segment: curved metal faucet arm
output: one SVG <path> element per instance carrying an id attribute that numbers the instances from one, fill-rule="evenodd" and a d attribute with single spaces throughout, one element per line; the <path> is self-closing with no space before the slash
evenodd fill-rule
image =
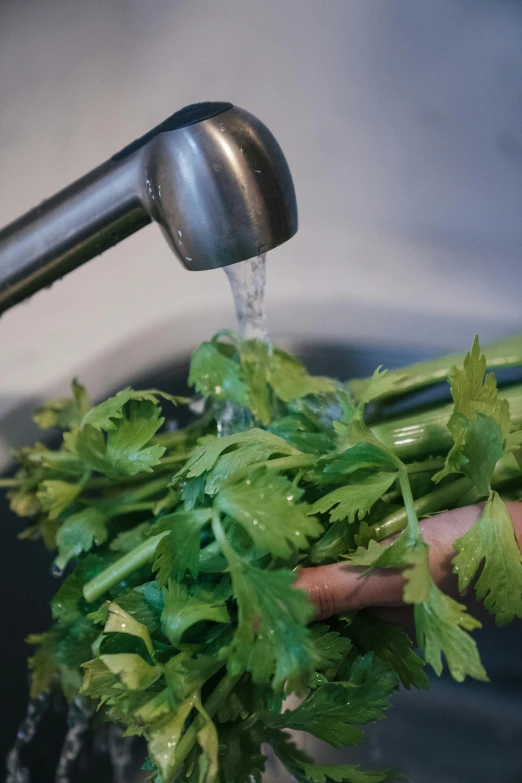
<path id="1" fill-rule="evenodd" d="M 46 286 L 151 222 L 151 218 L 143 203 L 140 162 L 141 150 L 116 161 L 111 159 L 0 231 L 0 313 Z"/>

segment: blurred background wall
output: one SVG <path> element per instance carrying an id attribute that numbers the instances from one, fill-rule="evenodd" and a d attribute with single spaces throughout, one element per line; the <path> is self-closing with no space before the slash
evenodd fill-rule
<path id="1" fill-rule="evenodd" d="M 350 343 L 381 342 L 385 361 L 387 344 L 415 345 L 427 353 L 468 346 L 477 330 L 485 341 L 520 329 L 522 219 L 522 3 L 513 0 L 148 0 L 0 0 L 0 226 L 83 174 L 184 104 L 205 100 L 229 100 L 255 113 L 272 129 L 287 155 L 295 180 L 300 211 L 300 230 L 295 239 L 268 255 L 268 310 L 271 333 Z M 156 226 L 150 226 L 0 318 L 0 417 L 5 417 L 22 402 L 61 389 L 75 373 L 98 395 L 169 356 L 188 351 L 217 328 L 233 324 L 231 300 L 223 272 L 187 273 L 173 258 Z"/>

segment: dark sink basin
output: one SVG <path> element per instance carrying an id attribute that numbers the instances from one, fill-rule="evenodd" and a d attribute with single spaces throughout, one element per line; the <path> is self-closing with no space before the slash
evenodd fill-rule
<path id="1" fill-rule="evenodd" d="M 492 681 L 488 686 L 470 682 L 456 684 L 449 677 L 433 678 L 432 692 L 399 692 L 388 720 L 370 728 L 365 744 L 341 755 L 344 761 L 372 768 L 396 767 L 417 783 L 519 783 L 522 777 L 522 675 L 519 662 L 522 645 L 522 628 L 520 622 L 503 629 L 483 631 L 477 635 L 484 662 Z M 26 646 L 24 639 L 29 633 L 46 630 L 50 622 L 49 600 L 58 586 L 49 571 L 51 558 L 40 543 L 30 543 L 16 539 L 24 524 L 10 512 L 5 498 L 0 492 L 0 515 L 2 522 L 2 567 L 0 571 L 0 608 L 4 631 L 0 648 L 0 670 L 2 674 L 2 709 L 0 713 L 0 759 L 4 759 L 15 738 L 18 725 L 24 716 L 27 699 Z M 293 342 L 283 345 L 301 356 L 312 373 L 337 375 L 343 378 L 371 373 L 380 363 L 393 368 L 427 357 L 431 352 L 360 346 L 301 344 Z M 58 710 L 47 716 L 34 746 L 29 754 L 33 761 L 33 783 L 49 783 L 53 781 L 62 736 L 65 730 L 65 715 Z M 188 359 L 182 359 L 142 377 L 129 378 L 128 382 L 138 388 L 156 387 L 180 394 L 186 393 Z M 92 752 L 75 775 L 74 783 L 95 780 L 108 783 L 112 778 L 106 754 Z M 288 774 L 271 766 L 266 780 L 288 781 Z M 326 762 L 325 750 L 316 742 L 312 753 Z"/>

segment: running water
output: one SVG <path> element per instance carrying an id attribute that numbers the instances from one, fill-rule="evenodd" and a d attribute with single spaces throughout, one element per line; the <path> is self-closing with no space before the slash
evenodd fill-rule
<path id="1" fill-rule="evenodd" d="M 266 276 L 265 271 L 265 254 L 252 259 L 224 267 L 225 272 L 230 284 L 234 300 L 239 331 L 242 338 L 247 340 L 252 339 L 262 340 L 268 342 L 264 301 L 265 283 Z"/>
<path id="2" fill-rule="evenodd" d="M 20 725 L 18 730 L 16 739 L 14 744 L 6 759 L 6 770 L 7 772 L 6 783 L 30 783 L 31 778 L 29 770 L 24 765 L 21 756 L 24 748 L 30 744 L 35 736 L 38 725 L 49 704 L 49 693 L 42 693 L 37 697 L 29 701 L 25 718 Z"/>
<path id="3" fill-rule="evenodd" d="M 266 272 L 265 271 L 265 253 L 255 258 L 223 267 L 229 281 L 234 301 L 239 332 L 241 337 L 245 340 L 260 340 L 270 344 L 267 332 L 264 299 Z M 220 437 L 243 431 L 252 426 L 253 422 L 252 416 L 249 410 L 231 402 L 227 402 L 217 418 L 217 430 Z"/>
<path id="4" fill-rule="evenodd" d="M 63 743 L 55 777 L 55 783 L 71 783 L 77 762 L 84 744 L 85 736 L 89 728 L 89 722 L 92 715 L 92 710 L 88 709 L 81 699 L 77 698 L 69 708 L 67 717 L 68 729 Z"/>

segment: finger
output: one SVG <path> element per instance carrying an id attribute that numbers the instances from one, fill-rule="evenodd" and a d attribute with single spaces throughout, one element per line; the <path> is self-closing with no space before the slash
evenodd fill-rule
<path id="1" fill-rule="evenodd" d="M 312 602 L 315 606 L 317 619 L 322 619 L 347 611 L 368 607 L 390 607 L 403 605 L 402 596 L 404 581 L 400 571 L 393 569 L 386 570 L 376 569 L 361 578 L 364 569 L 350 566 L 343 562 L 319 567 L 302 569 L 298 577 L 297 586 L 307 591 Z M 430 571 L 436 584 L 445 592 L 458 597 L 457 580 L 453 573 L 452 562 L 455 553 L 453 547 L 454 541 L 466 533 L 482 512 L 483 503 L 453 510 L 422 521 L 421 526 L 423 534 L 430 547 Z M 518 542 L 522 549 L 522 503 L 507 503 L 513 521 Z"/>

